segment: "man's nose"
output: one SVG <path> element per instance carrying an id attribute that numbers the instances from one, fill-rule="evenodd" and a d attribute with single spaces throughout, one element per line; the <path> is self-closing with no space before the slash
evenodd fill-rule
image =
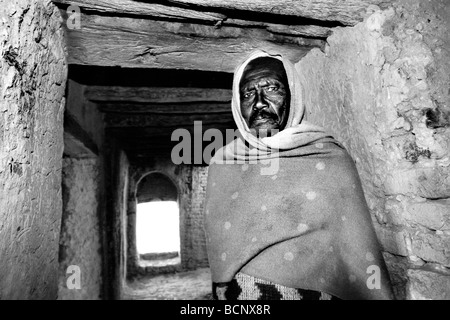
<path id="1" fill-rule="evenodd" d="M 268 104 L 263 95 L 262 90 L 258 90 L 256 93 L 256 102 L 254 106 L 254 109 L 258 109 L 256 110 L 262 109 L 268 107 Z"/>

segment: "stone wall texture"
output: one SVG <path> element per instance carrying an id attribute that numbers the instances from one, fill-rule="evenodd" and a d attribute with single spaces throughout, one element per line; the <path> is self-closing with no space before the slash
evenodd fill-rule
<path id="1" fill-rule="evenodd" d="M 58 289 L 58 245 L 62 207 L 61 186 L 61 174 L 63 143 L 63 113 L 65 102 L 64 96 L 67 74 L 65 44 L 59 12 L 50 1 L 37 1 L 18 0 L 14 1 L 1 1 L 0 10 L 0 263 L 0 299 L 56 299 Z"/>
<path id="2" fill-rule="evenodd" d="M 83 159 L 63 158 L 63 205 L 64 209 L 61 230 L 59 258 L 60 262 L 58 299 L 65 300 L 92 300 L 99 299 L 101 294 L 101 285 L 102 263 L 100 255 L 101 246 L 98 214 L 99 198 L 99 178 L 100 170 L 97 159 Z M 73 273 L 66 273 L 70 265 L 79 266 L 81 274 L 80 289 L 70 289 L 67 285 L 67 280 Z"/>
<path id="3" fill-rule="evenodd" d="M 450 101 L 450 8 L 445 0 L 415 1 L 400 1 L 388 10 L 382 11 L 375 7 L 365 20 L 353 27 L 336 29 L 327 40 L 328 44 L 324 52 L 314 49 L 303 58 L 296 66 L 304 85 L 303 99 L 307 110 L 307 119 L 328 129 L 338 140 L 342 141 L 356 162 L 376 230 L 385 252 L 385 256 L 398 299 L 448 299 L 450 292 L 450 161 L 450 125 L 449 121 Z"/>

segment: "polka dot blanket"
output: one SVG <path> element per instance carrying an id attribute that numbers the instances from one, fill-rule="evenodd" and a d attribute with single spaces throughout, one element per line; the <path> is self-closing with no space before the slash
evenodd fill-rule
<path id="1" fill-rule="evenodd" d="M 211 164 L 209 169 L 207 195 L 204 214 L 207 246 L 213 282 L 217 283 L 230 282 L 239 272 L 289 287 L 321 291 L 343 299 L 384 299 L 390 297 L 390 284 L 383 259 L 354 163 L 345 150 L 333 142 L 318 142 L 301 148 L 301 156 L 298 149 L 282 153 L 279 159 L 279 169 L 276 174 L 262 175 L 260 170 L 269 165 L 260 163 Z"/>

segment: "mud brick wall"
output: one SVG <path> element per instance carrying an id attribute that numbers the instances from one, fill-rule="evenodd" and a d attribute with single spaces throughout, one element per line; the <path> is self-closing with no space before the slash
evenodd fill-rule
<path id="1" fill-rule="evenodd" d="M 188 252 L 191 259 L 194 261 L 193 267 L 205 267 L 209 266 L 206 248 L 206 238 L 204 230 L 203 216 L 203 212 L 206 194 L 207 176 L 208 170 L 208 166 L 194 166 L 192 169 L 192 194 L 191 198 L 192 200 L 190 213 L 185 221 L 186 227 L 190 230 L 189 235 L 190 235 L 189 248 Z"/>
<path id="2" fill-rule="evenodd" d="M 65 42 L 59 12 L 50 1 L 36 1 L 19 0 L 1 2 L 0 10 L 0 220 L 0 299 L 53 299 L 57 298 L 58 282 L 58 245 L 62 207 L 61 184 L 61 173 L 63 146 L 63 114 L 65 103 L 64 96 L 67 74 Z"/>
<path id="3" fill-rule="evenodd" d="M 450 105 L 450 8 L 445 0 L 416 1 L 400 1 L 388 10 L 381 11 L 374 7 L 372 15 L 354 27 L 337 28 L 329 38 L 325 52 L 314 49 L 303 58 L 296 66 L 304 81 L 304 102 L 308 110 L 308 119 L 327 128 L 343 143 L 354 158 L 363 183 L 366 196 L 397 294 L 398 299 L 450 299 Z"/>
<path id="4" fill-rule="evenodd" d="M 97 213 L 99 204 L 99 187 L 100 171 L 98 159 L 86 159 L 64 158 L 63 163 L 63 215 L 61 231 L 59 256 L 60 264 L 59 288 L 58 299 L 65 300 L 95 300 L 100 298 L 101 294 L 102 273 L 101 266 L 101 252 L 99 222 Z M 81 279 L 79 289 L 69 289 L 66 282 L 71 273 L 67 274 L 67 268 L 72 265 L 80 267 Z"/>

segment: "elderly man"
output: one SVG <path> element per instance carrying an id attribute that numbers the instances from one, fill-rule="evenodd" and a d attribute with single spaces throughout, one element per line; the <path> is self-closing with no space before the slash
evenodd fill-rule
<path id="1" fill-rule="evenodd" d="M 341 144 L 319 127 L 305 121 L 305 112 L 301 97 L 301 88 L 295 70 L 290 61 L 258 51 L 252 54 L 237 68 L 234 76 L 232 110 L 240 136 L 217 152 L 210 163 L 204 216 L 208 255 L 212 276 L 213 298 L 218 299 L 265 300 L 274 299 L 289 300 L 358 299 L 392 299 L 392 293 L 389 279 L 354 163 Z M 277 161 L 276 170 L 264 173 L 263 169 L 271 161 Z"/>

